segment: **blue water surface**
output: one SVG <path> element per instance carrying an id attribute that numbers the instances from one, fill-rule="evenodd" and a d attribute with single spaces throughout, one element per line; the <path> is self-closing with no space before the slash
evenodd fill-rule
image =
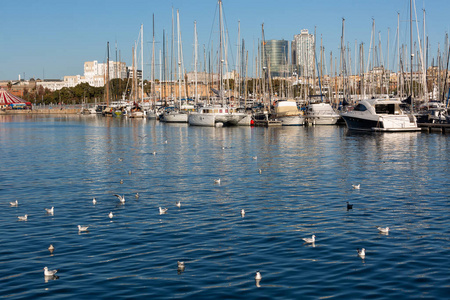
<path id="1" fill-rule="evenodd" d="M 51 299 L 69 298 L 226 299 L 391 299 L 395 298 L 448 299 L 450 292 L 449 244 L 450 194 L 450 137 L 440 133 L 350 133 L 344 126 L 257 128 L 248 127 L 208 128 L 163 124 L 156 121 L 82 116 L 8 116 L 0 116 L 0 226 L 0 297 L 12 299 L 45 297 Z M 58 270 L 59 277 L 44 277 L 44 266 Z M 390 227 L 389 235 L 380 234 L 375 226 Z M 302 239 L 315 234 L 315 244 L 305 244 Z M 365 259 L 358 257 L 356 248 L 366 248 Z M 122 205 L 114 194 L 125 195 L 126 202 Z M 263 279 L 257 284 L 254 277 L 258 269 Z M 89 226 L 88 232 L 79 232 L 77 225 Z M 185 270 L 177 269 L 177 261 L 185 261 Z M 160 215 L 158 207 L 168 208 L 167 214 Z M 17 217 L 26 214 L 29 220 L 20 222 Z M 9 203 L 18 199 L 19 207 L 10 207 Z M 44 210 L 53 206 L 54 216 Z M 360 190 L 353 189 L 351 184 L 361 184 Z M 347 210 L 346 201 L 354 205 L 352 210 Z M 53 254 L 47 249 L 51 243 L 55 248 Z M 174 204 L 181 200 L 181 209 Z"/>

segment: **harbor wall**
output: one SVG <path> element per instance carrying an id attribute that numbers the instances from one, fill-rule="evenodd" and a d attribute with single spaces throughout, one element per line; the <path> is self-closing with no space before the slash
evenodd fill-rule
<path id="1" fill-rule="evenodd" d="M 9 110 L 0 110 L 0 115 L 11 115 L 30 114 L 77 114 L 81 113 L 79 108 L 55 108 L 53 109 L 39 109 Z"/>

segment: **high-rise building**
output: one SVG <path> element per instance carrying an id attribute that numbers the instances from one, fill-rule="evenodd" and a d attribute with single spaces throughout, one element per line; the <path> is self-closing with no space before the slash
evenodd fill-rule
<path id="1" fill-rule="evenodd" d="M 263 68 L 269 68 L 271 73 L 271 77 L 283 77 L 288 75 L 289 45 L 287 40 L 269 40 L 261 43 L 261 61 Z"/>
<path id="2" fill-rule="evenodd" d="M 298 76 L 308 76 L 306 77 L 314 76 L 314 41 L 314 35 L 310 34 L 307 29 L 303 29 L 299 35 L 295 35 L 291 45 L 292 53 L 292 61 L 293 71 L 297 73 Z"/>

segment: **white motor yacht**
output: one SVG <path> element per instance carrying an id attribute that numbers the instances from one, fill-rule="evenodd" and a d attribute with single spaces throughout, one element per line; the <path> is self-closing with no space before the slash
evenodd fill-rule
<path id="1" fill-rule="evenodd" d="M 401 101 L 397 99 L 363 99 L 352 110 L 341 114 L 347 125 L 348 129 L 354 130 L 373 131 L 386 131 L 390 132 L 405 131 L 420 131 L 421 129 L 417 126 L 416 119 L 413 115 L 405 113 L 400 107 Z"/>
<path id="2" fill-rule="evenodd" d="M 314 125 L 335 125 L 341 116 L 335 112 L 332 107 L 329 103 L 312 103 L 307 106 L 306 111 L 306 118 L 308 123 Z"/>
<path id="3" fill-rule="evenodd" d="M 188 117 L 188 121 L 189 125 L 198 126 L 207 126 L 211 127 L 228 126 L 235 126 L 243 119 L 248 115 L 241 112 L 236 112 L 236 109 L 228 106 L 215 105 L 213 106 L 207 106 L 199 108 L 197 112 L 193 112 L 189 113 Z"/>

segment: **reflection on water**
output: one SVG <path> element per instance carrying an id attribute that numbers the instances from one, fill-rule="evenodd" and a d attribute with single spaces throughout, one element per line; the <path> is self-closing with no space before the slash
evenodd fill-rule
<path id="1" fill-rule="evenodd" d="M 253 298 L 288 299 L 333 297 L 338 298 L 444 298 L 448 293 L 449 272 L 446 267 L 448 236 L 448 196 L 449 140 L 445 135 L 413 133 L 372 134 L 347 132 L 343 127 L 204 128 L 190 127 L 185 124 L 163 124 L 147 119 L 106 118 L 95 116 L 0 116 L 0 147 L 1 151 L 0 192 L 5 206 L 0 212 L 2 231 L 1 265 L 9 273 L 1 276 L 1 295 L 16 298 L 37 298 L 43 294 L 54 298 L 82 296 L 93 298 L 141 297 L 166 298 Z M 42 268 L 46 265 L 60 269 L 61 279 L 42 282 Z M 89 225 L 89 233 L 76 231 L 77 224 Z M 304 244 L 302 237 L 318 236 L 315 243 Z M 377 226 L 390 228 L 390 235 L 379 234 Z M 255 270 L 262 270 L 264 281 L 256 281 Z M 365 258 L 358 257 L 356 249 L 367 248 Z M 28 222 L 17 222 L 17 216 L 29 214 Z M 53 216 L 47 215 L 44 209 L 52 206 L 56 208 Z M 125 195 L 127 201 L 122 205 L 114 194 Z M 58 250 L 50 254 L 47 247 L 53 243 Z M 19 207 L 9 207 L 9 202 L 17 199 Z M 178 260 L 187 264 L 173 271 Z M 169 208 L 160 216 L 158 207 Z M 352 189 L 352 184 L 361 184 L 359 190 Z M 354 206 L 347 210 L 347 201 Z M 220 177 L 220 184 L 213 184 Z"/>

